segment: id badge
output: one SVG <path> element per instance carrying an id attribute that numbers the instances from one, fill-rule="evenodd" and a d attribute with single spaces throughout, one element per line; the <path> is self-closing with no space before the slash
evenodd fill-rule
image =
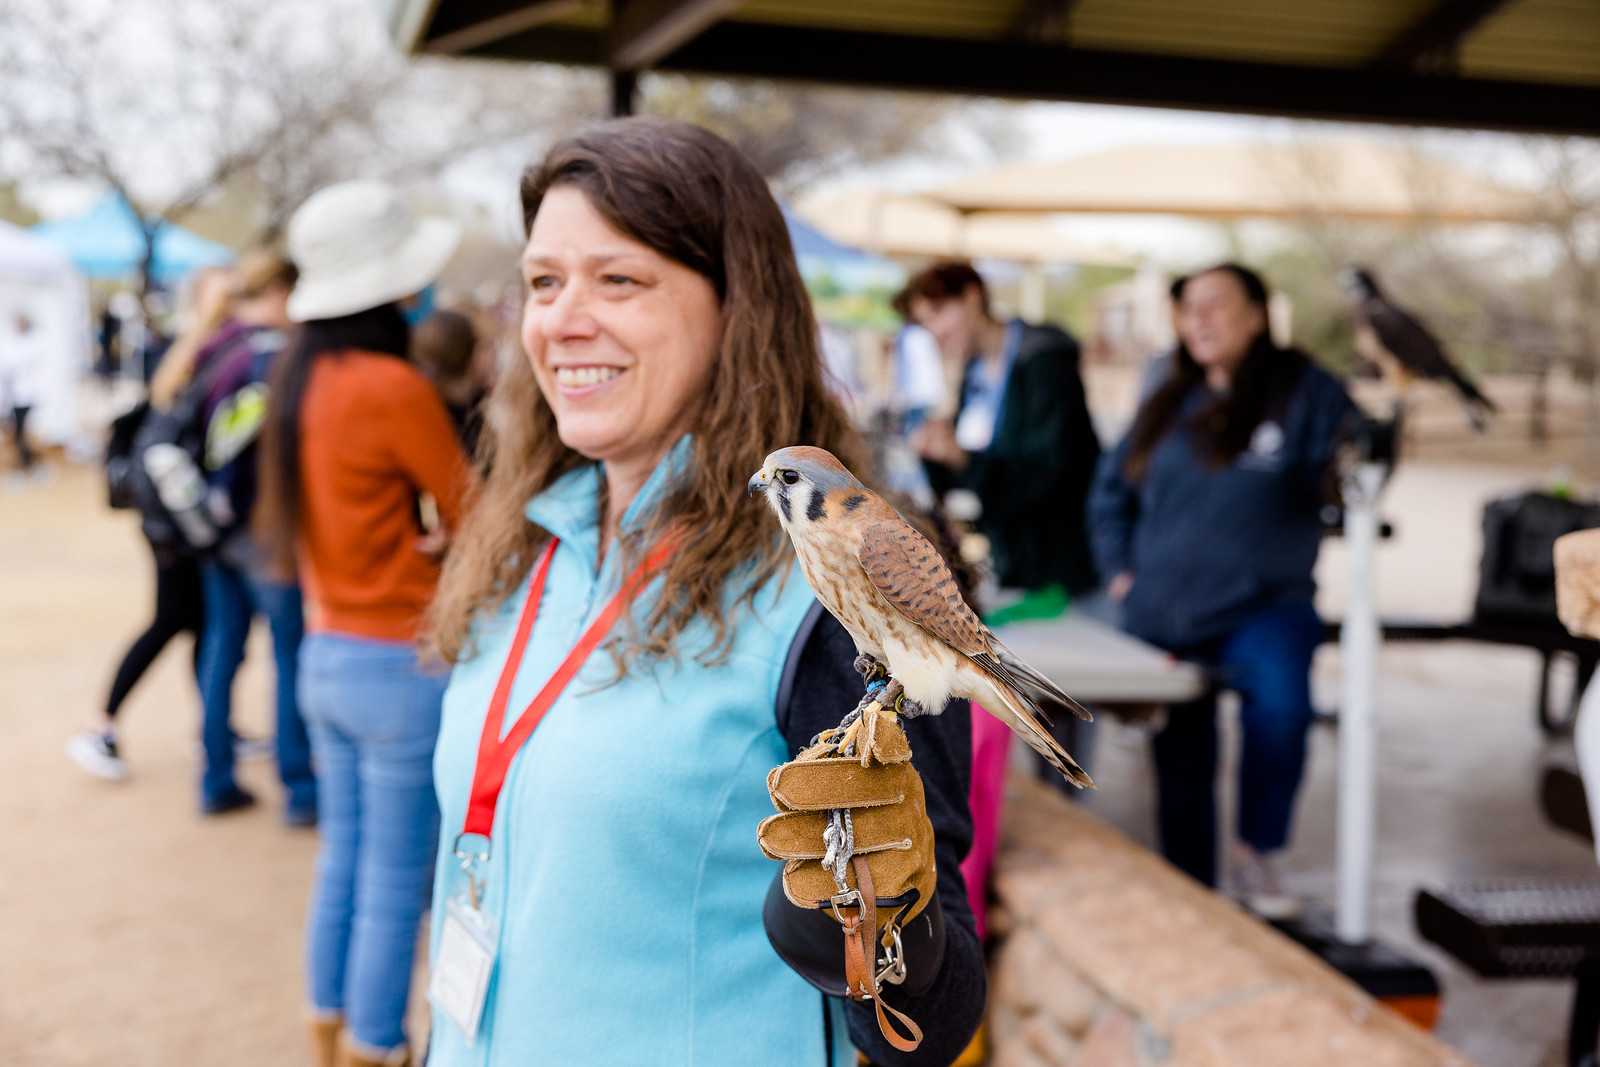
<path id="1" fill-rule="evenodd" d="M 473 908 L 463 892 L 449 899 L 426 997 L 443 1015 L 456 1025 L 469 1047 L 473 1045 L 480 1025 L 488 986 L 493 971 L 497 949 L 498 923 L 494 916 L 483 909 Z"/>

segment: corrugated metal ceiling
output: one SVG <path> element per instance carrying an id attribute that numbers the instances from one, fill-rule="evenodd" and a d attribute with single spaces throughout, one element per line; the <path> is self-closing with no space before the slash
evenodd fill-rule
<path id="1" fill-rule="evenodd" d="M 1438 0 L 1081 0 L 1072 5 L 1066 42 L 1076 47 L 1123 52 L 1353 68 L 1368 64 L 1383 48 L 1435 6 Z M 1468 35 L 1459 52 L 1460 72 L 1465 76 L 1600 85 L 1600 0 L 1512 0 Z M 1014 34 L 1023 0 L 745 0 L 728 17 L 729 21 L 922 36 L 995 40 Z M 597 0 L 553 20 L 550 25 L 599 31 L 609 22 L 609 5 Z"/>
<path id="2" fill-rule="evenodd" d="M 1461 51 L 1461 72 L 1466 76 L 1600 85 L 1600 0 L 1517 0 L 1489 18 L 1477 33 L 1468 37 Z"/>
<path id="3" fill-rule="evenodd" d="M 1344 67 L 1361 67 L 1429 10 L 1437 0 L 1080 0 L 1071 9 L 1069 41 L 1078 47 L 1130 52 Z M 1471 76 L 1600 84 L 1600 0 L 1514 0 L 1467 37 L 1461 52 L 1461 73 Z M 1010 33 L 1024 4 L 1008 0 L 746 0 L 728 17 L 734 21 L 927 36 L 998 39 Z"/>

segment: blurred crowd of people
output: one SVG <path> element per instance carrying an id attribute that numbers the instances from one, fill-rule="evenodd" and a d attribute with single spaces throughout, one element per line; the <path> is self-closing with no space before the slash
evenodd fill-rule
<path id="1" fill-rule="evenodd" d="M 99 723 L 69 741 L 68 754 L 85 771 L 111 781 L 129 776 L 117 721 L 127 696 L 172 637 L 191 632 L 201 713 L 200 811 L 217 817 L 257 803 L 234 776 L 238 756 L 271 751 L 282 783 L 281 819 L 290 827 L 317 827 L 322 845 L 307 932 L 307 967 L 313 1027 L 361 1036 L 348 1062 L 383 1062 L 399 1046 L 417 924 L 427 902 L 437 826 L 431 763 L 446 675 L 422 664 L 415 644 L 422 614 L 432 598 L 449 532 L 458 529 L 473 479 L 468 456 L 482 431 L 482 402 L 495 372 L 496 313 L 433 292 L 433 283 L 454 249 L 459 232 L 444 220 L 415 220 L 387 185 L 357 182 L 323 191 L 296 214 L 284 252 L 264 249 L 245 254 L 234 267 L 205 269 L 190 281 L 186 323 L 151 369 L 148 398 L 114 425 L 107 471 L 114 505 L 137 509 L 156 572 L 154 617 L 117 667 Z M 268 626 L 277 673 L 271 745 L 233 730 L 232 693 L 254 619 Z"/>
<path id="2" fill-rule="evenodd" d="M 473 1042 L 562 1061 L 551 1027 L 651 1032 L 661 997 L 690 997 L 707 1030 L 655 1035 L 699 1062 L 750 1062 L 741 1050 L 850 1041 L 884 1064 L 895 1059 L 858 1003 L 827 1001 L 816 1021 L 814 978 L 771 963 L 804 957 L 773 912 L 770 868 L 754 849 L 754 824 L 772 809 L 761 779 L 855 701 L 854 649 L 756 533 L 743 482 L 771 447 L 822 443 L 865 474 L 869 451 L 823 376 L 848 393 L 849 353 L 814 324 L 777 208 L 752 166 L 718 138 L 676 123 L 620 122 L 559 145 L 523 182 L 525 307 L 518 358 L 497 360 L 501 316 L 434 290 L 459 235 L 448 221 L 413 218 L 396 189 L 366 180 L 323 189 L 295 213 L 284 251 L 261 250 L 193 279 L 185 326 L 152 369 L 148 402 L 118 421 L 108 471 L 113 499 L 138 510 L 156 574 L 154 616 L 117 667 L 100 720 L 68 744 L 77 765 L 106 780 L 129 774 L 117 719 L 129 693 L 172 637 L 193 633 L 203 756 L 197 803 L 211 817 L 256 803 L 235 777 L 235 759 L 261 746 L 232 728 L 232 693 L 254 619 L 267 623 L 277 671 L 273 739 L 286 825 L 316 828 L 321 841 L 306 934 L 308 1024 L 318 1064 L 408 1063 L 404 1021 L 418 924 L 432 900 L 431 953 L 460 951 L 445 901 L 492 913 L 491 986 L 470 991 L 470 1020 L 437 990 L 430 1063 L 474 1063 Z M 1202 883 L 1218 884 L 1216 691 L 1239 693 L 1244 740 L 1238 820 L 1224 867 L 1241 893 L 1272 893 L 1271 855 L 1286 845 L 1310 727 L 1309 660 L 1321 637 L 1311 582 L 1336 446 L 1352 405 L 1336 379 L 1270 338 L 1263 280 L 1236 263 L 1196 272 L 1172 285 L 1177 348 L 1151 366 L 1131 428 L 1103 449 L 1086 403 L 1077 341 L 1057 327 L 997 317 L 984 277 L 967 263 L 938 263 L 914 275 L 893 303 L 903 320 L 890 355 L 892 407 L 872 449 L 882 483 L 971 535 L 960 542 L 993 585 L 1025 594 L 1011 617 L 1048 617 L 1075 607 L 1212 670 L 1213 691 L 1168 713 L 1153 739 L 1163 851 Z M 982 1007 L 982 901 L 1010 738 L 1004 726 L 964 705 L 909 727 L 940 857 L 938 974 L 888 997 L 922 1020 L 929 1045 L 959 1053 Z M 552 693 L 538 691 L 585 627 L 646 578 L 662 583 L 592 665 L 579 659 Z M 25 321 L 0 338 L 0 382 L 21 442 L 27 386 L 5 353 L 26 342 Z M 765 1026 L 739 1038 L 718 997 L 759 1001 Z M 505 736 L 523 771 L 485 789 L 483 763 Z M 692 967 L 705 942 L 723 954 L 711 973 Z M 977 504 L 965 515 L 943 509 L 958 489 Z M 574 906 L 613 922 L 568 922 Z"/>
<path id="3" fill-rule="evenodd" d="M 994 317 L 984 279 L 966 263 L 938 264 L 914 276 L 894 302 L 905 323 L 894 343 L 895 429 L 920 464 L 891 466 L 901 490 L 935 503 L 957 488 L 975 493 L 981 509 L 975 521 L 996 584 L 1029 593 L 1005 618 L 1058 615 L 1071 604 L 1181 658 L 1205 664 L 1216 685 L 1192 704 L 1169 709 L 1152 739 L 1161 845 L 1170 861 L 1209 886 L 1225 872 L 1229 889 L 1266 909 L 1285 905 L 1271 857 L 1286 846 L 1313 713 L 1309 684 L 1311 656 L 1322 640 L 1312 573 L 1324 527 L 1323 508 L 1339 499 L 1333 460 L 1355 408 L 1340 384 L 1302 352 L 1277 346 L 1268 327 L 1268 288 L 1255 272 L 1231 262 L 1177 279 L 1171 289 L 1177 347 L 1149 364 L 1131 426 L 1104 454 L 1086 407 L 1076 340 L 1056 328 Z M 1243 737 L 1237 829 L 1220 870 L 1216 821 L 1217 695 L 1224 689 L 1238 693 Z M 979 717 L 973 808 L 997 819 L 1007 733 L 995 731 L 998 753 L 986 746 Z M 1083 727 L 1068 722 L 1077 751 L 1093 751 Z"/>

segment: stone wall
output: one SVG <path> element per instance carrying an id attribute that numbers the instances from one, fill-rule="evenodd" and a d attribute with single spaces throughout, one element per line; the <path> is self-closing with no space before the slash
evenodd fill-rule
<path id="1" fill-rule="evenodd" d="M 998 902 L 990 918 L 998 944 L 991 973 L 991 1067 L 1346 1067 L 1470 1067 L 1462 1056 L 1383 1006 L 1306 951 L 1101 823 L 1061 795 L 1031 780 L 1013 776 L 995 879 Z"/>

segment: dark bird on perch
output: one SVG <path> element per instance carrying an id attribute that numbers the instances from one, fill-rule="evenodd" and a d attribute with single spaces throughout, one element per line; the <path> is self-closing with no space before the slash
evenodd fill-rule
<path id="1" fill-rule="evenodd" d="M 1349 267 L 1341 275 L 1341 281 L 1353 318 L 1357 351 L 1363 360 L 1377 367 L 1399 404 L 1416 380 L 1425 379 L 1449 383 L 1459 396 L 1465 416 L 1476 431 L 1481 432 L 1486 428 L 1487 416 L 1495 411 L 1494 406 L 1450 359 L 1435 336 L 1414 316 L 1390 302 L 1367 269 Z"/>

